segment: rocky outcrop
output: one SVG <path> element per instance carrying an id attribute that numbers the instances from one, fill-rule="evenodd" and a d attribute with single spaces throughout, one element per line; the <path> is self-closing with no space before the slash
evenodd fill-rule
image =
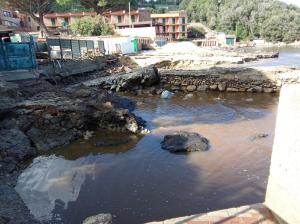
<path id="1" fill-rule="evenodd" d="M 189 152 L 204 151 L 208 151 L 209 149 L 209 142 L 208 140 L 197 133 L 184 132 L 180 132 L 172 135 L 166 135 L 161 143 L 162 148 L 169 151 L 173 153 Z"/>
<path id="2" fill-rule="evenodd" d="M 89 217 L 84 220 L 83 223 L 84 224 L 112 224 L 112 215 L 110 214 L 97 214 L 99 215 Z"/>
<path id="3" fill-rule="evenodd" d="M 1 124 L 0 135 L 0 174 L 11 173 L 20 169 L 24 160 L 31 158 L 36 155 L 36 150 L 32 147 L 29 139 L 19 128 L 14 125 L 6 124 Z M 1 122 L 4 123 L 6 122 Z"/>
<path id="4" fill-rule="evenodd" d="M 130 73 L 122 74 L 99 78 L 85 82 L 83 84 L 88 87 L 95 86 L 97 86 L 103 89 L 105 89 L 118 92 L 129 91 L 135 91 L 149 87 L 159 84 L 159 76 L 156 68 L 151 66 L 152 67 L 148 67 L 137 70 Z"/>
<path id="5" fill-rule="evenodd" d="M 33 143 L 36 148 L 40 150 L 48 150 L 61 145 L 68 144 L 76 139 L 83 137 L 85 132 L 97 128 L 106 128 L 133 132 L 138 133 L 143 130 L 143 123 L 142 119 L 138 118 L 127 109 L 119 108 L 118 104 L 114 105 L 111 99 L 115 98 L 106 93 L 100 93 L 95 89 L 70 89 L 66 92 L 62 91 L 58 92 L 46 92 L 35 95 L 28 100 L 25 100 L 18 103 L 14 112 L 15 116 L 18 117 L 18 124 L 21 130 L 23 130 Z M 122 101 L 121 97 L 118 101 Z"/>
<path id="6" fill-rule="evenodd" d="M 7 111 L 15 106 L 16 100 L 14 99 L 18 96 L 18 92 L 17 90 L 18 86 L 15 84 L 9 83 L 5 81 L 0 79 L 0 115 L 6 111 Z"/>

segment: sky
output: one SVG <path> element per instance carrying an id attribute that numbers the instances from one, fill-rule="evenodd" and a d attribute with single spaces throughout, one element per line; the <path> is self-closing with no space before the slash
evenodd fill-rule
<path id="1" fill-rule="evenodd" d="M 293 4 L 299 6 L 300 8 L 300 0 L 280 0 L 289 4 Z"/>

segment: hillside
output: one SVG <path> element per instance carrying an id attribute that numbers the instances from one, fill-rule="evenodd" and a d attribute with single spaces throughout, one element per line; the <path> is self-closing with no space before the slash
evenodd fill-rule
<path id="1" fill-rule="evenodd" d="M 184 9 L 188 11 L 190 21 L 201 22 L 207 24 L 210 28 L 215 30 L 233 34 L 237 34 L 239 40 L 246 40 L 256 38 L 264 38 L 270 41 L 276 41 L 292 42 L 296 40 L 300 40 L 300 8 L 292 5 L 288 5 L 282 2 L 274 0 L 193 0 L 183 0 L 180 6 L 181 9 Z"/>

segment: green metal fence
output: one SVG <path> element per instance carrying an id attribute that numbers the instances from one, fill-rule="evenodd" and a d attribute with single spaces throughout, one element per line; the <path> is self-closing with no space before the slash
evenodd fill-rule
<path id="1" fill-rule="evenodd" d="M 35 68 L 37 64 L 36 62 L 35 49 L 33 40 L 31 37 L 30 42 L 20 43 L 15 43 L 1 42 L 0 40 L 0 71 L 14 70 L 25 69 L 31 69 Z"/>

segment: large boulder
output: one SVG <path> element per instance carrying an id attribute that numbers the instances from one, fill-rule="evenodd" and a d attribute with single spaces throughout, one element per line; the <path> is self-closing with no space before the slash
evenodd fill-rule
<path id="1" fill-rule="evenodd" d="M 208 139 L 207 139 L 203 137 L 197 133 L 184 132 L 180 132 L 170 135 L 166 135 L 161 143 L 162 148 L 169 151 L 173 153 L 187 152 L 204 151 L 208 151 L 210 147 Z"/>
<path id="2" fill-rule="evenodd" d="M 110 214 L 100 214 L 86 218 L 83 222 L 83 224 L 112 224 L 112 215 Z"/>
<path id="3" fill-rule="evenodd" d="M 129 73 L 120 74 L 112 76 L 101 77 L 96 79 L 87 81 L 83 83 L 85 86 L 89 87 L 94 86 L 98 86 L 104 89 L 108 89 L 112 91 L 122 92 L 123 91 L 135 91 L 138 89 L 140 89 L 157 85 L 160 81 L 160 76 L 159 78 L 158 72 L 156 68 L 152 66 L 144 68 L 142 68 Z"/>

